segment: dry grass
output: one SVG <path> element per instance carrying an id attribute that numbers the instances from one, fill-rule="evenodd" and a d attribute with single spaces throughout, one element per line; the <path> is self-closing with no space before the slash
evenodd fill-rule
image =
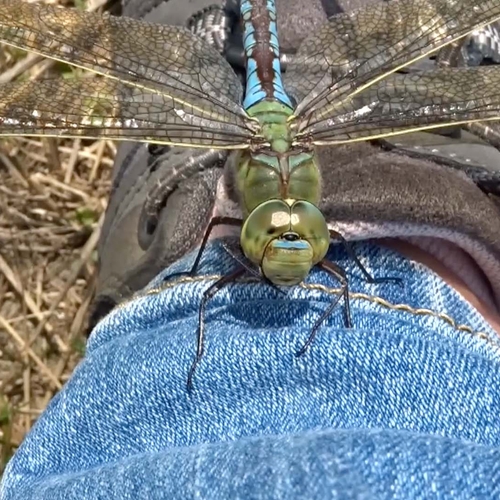
<path id="1" fill-rule="evenodd" d="M 84 333 L 96 277 L 96 245 L 110 185 L 111 167 L 116 147 L 110 142 L 22 138 L 0 139 L 0 476 L 4 466 L 49 401 L 67 379 L 83 354 L 85 342 Z M 25 53 L 0 46 L 0 83 L 24 77 L 34 79 L 58 76 L 70 68 Z M 98 4 L 89 2 L 85 8 L 96 11 Z"/>

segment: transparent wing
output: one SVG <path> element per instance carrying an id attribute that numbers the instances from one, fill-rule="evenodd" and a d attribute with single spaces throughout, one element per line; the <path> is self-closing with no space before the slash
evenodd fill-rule
<path id="1" fill-rule="evenodd" d="M 315 112 L 328 114 L 330 106 L 334 106 L 336 102 L 399 69 L 414 62 L 478 28 L 490 23 L 500 18 L 500 0 L 400 0 L 387 2 L 379 2 L 369 7 L 333 17 L 318 33 L 305 40 L 299 49 L 296 60 L 290 65 L 285 76 L 285 87 L 299 102 L 295 114 L 301 118 Z"/>
<path id="2" fill-rule="evenodd" d="M 244 123 L 240 125 L 217 120 L 212 114 L 188 105 L 181 106 L 170 97 L 138 88 L 117 80 L 96 77 L 83 79 L 60 79 L 40 81 L 15 82 L 0 86 L 0 136 L 22 135 L 29 136 L 85 137 L 90 138 L 102 137 L 119 140 L 131 140 L 166 144 L 231 149 L 247 148 L 249 132 Z"/>
<path id="3" fill-rule="evenodd" d="M 0 42 L 24 49 L 89 70 L 107 77 L 125 81 L 138 88 L 161 94 L 181 106 L 189 105 L 202 109 L 204 113 L 211 113 L 217 121 L 239 122 L 249 120 L 241 106 L 242 85 L 229 64 L 211 47 L 181 27 L 158 25 L 136 20 L 49 6 L 29 4 L 22 0 L 0 0 Z"/>
<path id="4" fill-rule="evenodd" d="M 500 67 L 490 66 L 489 67 L 436 69 L 418 74 L 394 74 L 357 94 L 338 108 L 336 113 L 317 121 L 311 121 L 296 137 L 296 143 L 311 142 L 316 145 L 338 144 L 366 140 L 470 122 L 500 120 Z"/>

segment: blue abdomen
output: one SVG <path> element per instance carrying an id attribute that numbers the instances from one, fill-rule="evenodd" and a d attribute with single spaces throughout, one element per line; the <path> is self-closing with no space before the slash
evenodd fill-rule
<path id="1" fill-rule="evenodd" d="M 240 9 L 244 28 L 244 46 L 246 58 L 246 91 L 243 106 L 246 109 L 264 100 L 276 100 L 292 108 L 292 104 L 285 91 L 281 76 L 279 46 L 276 21 L 276 9 L 274 0 L 242 0 Z"/>

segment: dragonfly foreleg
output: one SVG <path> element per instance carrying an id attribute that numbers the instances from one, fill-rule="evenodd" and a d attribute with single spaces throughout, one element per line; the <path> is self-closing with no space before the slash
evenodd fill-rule
<path id="1" fill-rule="evenodd" d="M 245 268 L 249 274 L 260 280 L 264 279 L 263 278 L 259 269 L 245 257 L 243 253 L 239 244 L 239 242 L 237 246 L 232 246 L 225 241 L 221 241 L 221 245 L 224 249 L 240 267 Z"/>
<path id="2" fill-rule="evenodd" d="M 200 304 L 197 337 L 197 351 L 196 356 L 190 368 L 187 380 L 187 390 L 191 391 L 193 387 L 193 379 L 196 369 L 202 358 L 204 350 L 204 333 L 205 325 L 204 318 L 206 305 L 211 298 L 226 285 L 236 280 L 246 272 L 247 268 L 240 268 L 227 275 L 222 277 L 210 286 L 204 293 Z"/>
<path id="3" fill-rule="evenodd" d="M 355 263 L 365 278 L 368 283 L 373 284 L 380 284 L 384 283 L 393 282 L 402 285 L 403 281 L 400 277 L 382 277 L 376 278 L 371 275 L 364 266 L 359 259 L 354 250 L 351 244 L 339 233 L 333 230 L 330 230 L 330 237 L 334 240 L 339 240 L 343 245 L 348 255 Z"/>
<path id="4" fill-rule="evenodd" d="M 327 317 L 332 313 L 342 297 L 344 297 L 345 309 L 344 307 L 345 323 L 347 328 L 352 328 L 351 314 L 350 309 L 349 294 L 348 279 L 345 272 L 341 267 L 330 261 L 324 260 L 317 265 L 332 275 L 340 282 L 341 286 L 340 292 L 331 303 L 314 325 L 308 338 L 300 350 L 296 352 L 296 357 L 302 356 L 313 342 L 318 330 Z"/>
<path id="5" fill-rule="evenodd" d="M 286 296 L 286 292 L 282 288 L 275 284 L 265 276 L 261 273 L 260 269 L 253 264 L 249 260 L 243 253 L 240 246 L 236 248 L 230 247 L 227 243 L 223 242 L 222 245 L 224 249 L 240 266 L 245 268 L 248 271 L 249 275 L 253 276 L 259 280 L 259 281 L 263 281 L 279 293 Z"/>
<path id="6" fill-rule="evenodd" d="M 169 280 L 175 277 L 184 276 L 195 276 L 197 271 L 204 251 L 214 228 L 221 225 L 228 225 L 241 227 L 243 220 L 235 218 L 222 216 L 218 216 L 211 219 L 205 231 L 201 244 L 194 262 L 190 270 L 188 271 L 184 271 L 172 274 L 165 277 L 164 281 Z"/>

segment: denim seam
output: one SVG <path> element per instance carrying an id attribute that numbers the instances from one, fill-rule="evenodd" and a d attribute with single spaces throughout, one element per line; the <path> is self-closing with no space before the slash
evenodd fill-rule
<path id="1" fill-rule="evenodd" d="M 406 312 L 415 316 L 431 316 L 444 321 L 457 331 L 468 333 L 472 336 L 485 341 L 492 346 L 498 347 L 486 332 L 478 331 L 469 326 L 464 324 L 460 324 L 450 316 L 448 314 L 425 308 L 416 308 L 408 304 L 402 303 L 396 304 L 392 303 L 380 296 L 358 292 L 349 292 L 349 299 L 366 300 L 391 310 Z M 135 300 L 143 298 L 147 296 L 156 295 L 166 290 L 171 289 L 178 285 L 193 283 L 198 283 L 218 280 L 224 276 L 216 273 L 212 275 L 200 275 L 195 277 L 187 276 L 165 283 L 160 287 L 155 288 L 139 292 L 129 299 L 117 305 L 110 314 L 115 310 L 121 310 Z M 330 295 L 337 295 L 342 292 L 342 288 L 334 288 L 319 284 L 301 283 L 299 286 L 307 290 L 318 290 Z M 255 278 L 248 278 L 237 281 L 239 284 L 258 283 L 261 282 Z"/>

